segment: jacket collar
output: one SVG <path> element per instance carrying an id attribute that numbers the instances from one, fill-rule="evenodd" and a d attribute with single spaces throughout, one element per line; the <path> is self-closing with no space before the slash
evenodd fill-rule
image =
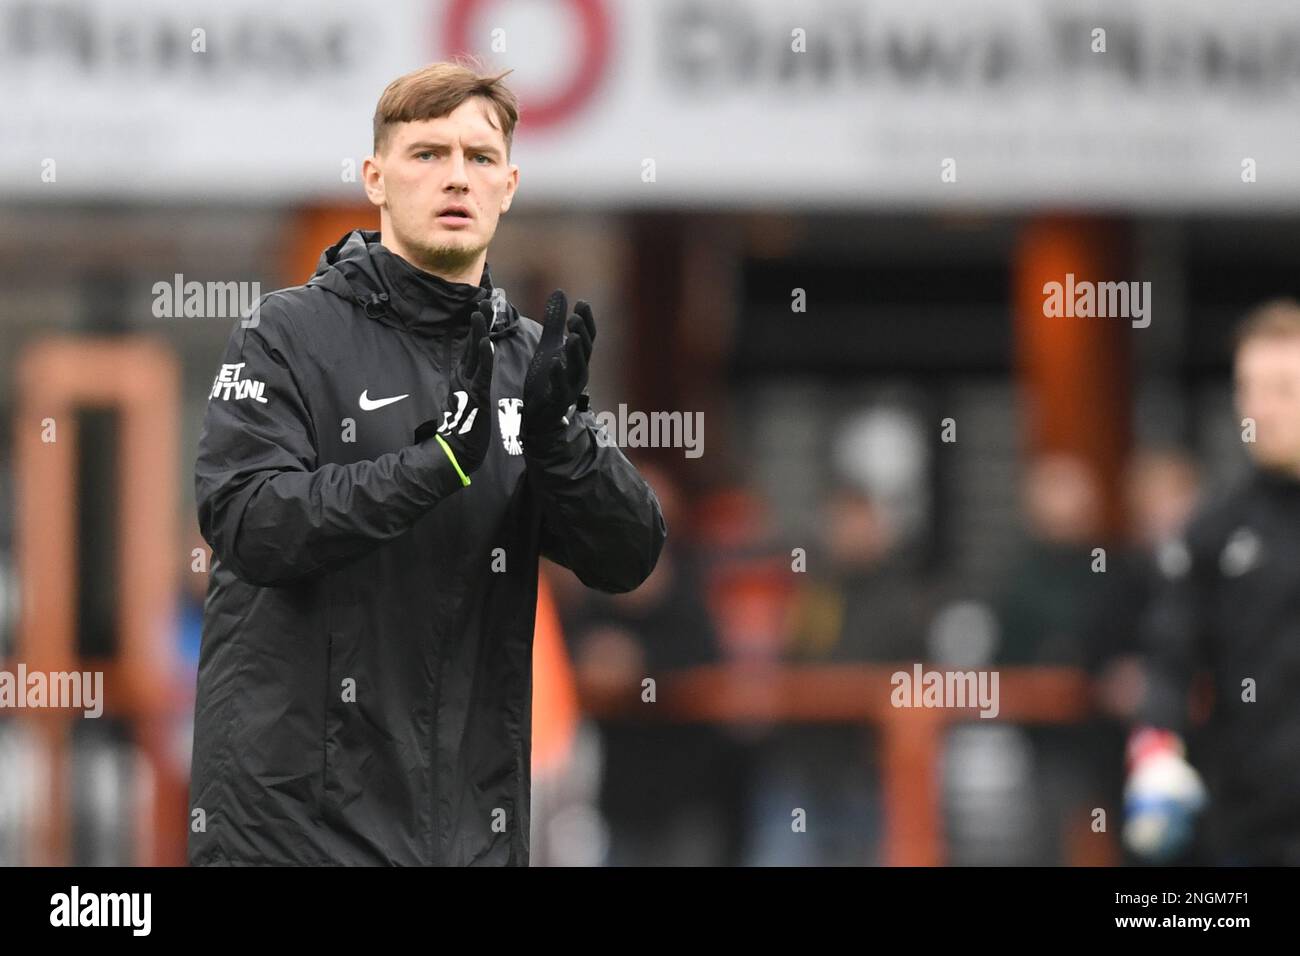
<path id="1" fill-rule="evenodd" d="M 425 327 L 468 315 L 475 304 L 491 296 L 492 288 L 489 269 L 485 265 L 478 285 L 450 281 L 421 269 L 376 241 L 369 245 L 370 256 L 389 295 L 389 306 L 408 328 Z"/>
<path id="2" fill-rule="evenodd" d="M 377 230 L 353 230 L 323 252 L 310 284 L 319 284 L 361 305 L 368 317 L 419 335 L 440 335 L 443 330 L 456 334 L 460 326 L 466 325 L 476 303 L 492 298 L 494 291 L 489 264 L 485 263 L 479 285 L 452 282 L 418 268 L 382 245 Z M 496 340 L 517 330 L 518 311 L 505 300 L 502 292 L 491 337 Z"/>

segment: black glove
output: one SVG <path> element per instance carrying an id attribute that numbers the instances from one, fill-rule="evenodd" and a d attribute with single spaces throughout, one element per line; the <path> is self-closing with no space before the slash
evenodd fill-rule
<path id="1" fill-rule="evenodd" d="M 587 385 L 589 362 L 596 331 L 590 305 L 581 299 L 574 304 L 575 314 L 568 314 L 566 294 L 557 289 L 549 296 L 545 308 L 543 330 L 524 380 L 521 432 L 524 438 L 524 450 L 528 451 L 528 438 L 552 437 L 563 427 L 568 409 L 575 404 Z"/>
<path id="2" fill-rule="evenodd" d="M 482 464 L 488 451 L 491 437 L 491 382 L 494 364 L 494 353 L 487 331 L 487 318 L 481 310 L 484 306 L 480 303 L 470 317 L 470 330 L 460 361 L 453 369 L 449 377 L 449 387 L 441 418 L 424 423 L 416 431 L 416 441 L 422 441 L 434 435 L 457 467 L 463 485 L 470 484 L 468 476 Z"/>

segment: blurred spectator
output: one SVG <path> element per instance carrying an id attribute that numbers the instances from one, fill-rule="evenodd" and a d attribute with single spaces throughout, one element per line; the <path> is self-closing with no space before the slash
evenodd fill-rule
<path id="1" fill-rule="evenodd" d="M 1068 455 L 1049 454 L 1029 464 L 1022 493 L 1029 532 L 1020 557 L 1008 571 L 995 606 L 1001 632 L 996 660 L 1004 665 L 1027 664 L 1081 665 L 1086 660 L 1092 589 L 1097 579 L 1092 569 L 1092 549 L 1102 545 L 1100 495 L 1095 476 L 1084 462 Z"/>
<path id="2" fill-rule="evenodd" d="M 781 547 L 774 529 L 769 502 L 753 488 L 740 484 L 727 486 L 709 493 L 695 510 L 700 552 L 707 585 L 706 600 L 717 624 L 719 651 L 727 661 L 770 666 L 781 659 L 787 639 L 789 611 L 794 589 L 790 551 Z"/>
<path id="3" fill-rule="evenodd" d="M 1050 452 L 1029 463 L 1022 491 L 1028 533 L 1019 558 L 1008 571 L 994 605 L 1000 633 L 994 660 L 1002 666 L 1084 666 L 1092 654 L 1108 576 L 1095 568 L 1094 548 L 1105 547 L 1099 482 L 1089 465 L 1074 456 Z M 1104 780 L 1105 769 L 1112 764 L 1115 741 L 1097 748 L 1095 727 L 1050 725 L 1025 727 L 1005 741 L 1007 747 L 1024 748 L 1029 756 L 1031 785 L 1023 791 L 1026 802 L 1017 816 L 1019 830 L 1007 838 L 1027 848 L 1017 863 L 1048 865 L 1066 863 L 1088 831 L 1089 808 L 1100 805 L 1108 788 Z"/>
<path id="4" fill-rule="evenodd" d="M 916 576 L 898 555 L 898 543 L 887 514 L 867 493 L 844 487 L 829 495 L 823 513 L 824 565 L 811 559 L 806 580 L 795 603 L 788 652 L 789 659 L 827 662 L 910 661 L 921 657 L 926 596 L 916 584 Z"/>
<path id="5" fill-rule="evenodd" d="M 869 494 L 844 487 L 827 496 L 822 514 L 821 547 L 810 552 L 807 572 L 792 608 L 786 657 L 792 663 L 911 662 L 922 658 L 926 599 L 919 581 L 904 563 L 889 515 Z M 879 863 L 881 816 L 875 742 L 869 729 L 855 724 L 782 725 L 771 734 L 763 749 L 763 763 L 755 790 L 755 841 L 750 862 L 756 865 L 859 865 Z M 791 825 L 794 808 L 806 811 L 807 832 L 794 832 Z"/>
<path id="6" fill-rule="evenodd" d="M 740 837 L 739 784 L 735 747 L 724 730 L 709 725 L 671 722 L 652 716 L 642 719 L 632 717 L 597 720 L 604 747 L 604 772 L 600 787 L 600 804 L 609 832 L 608 865 L 726 865 L 736 863 Z M 701 572 L 686 533 L 678 489 L 665 472 L 648 466 L 641 469 L 659 498 L 671 534 L 652 576 L 634 592 L 612 596 L 591 592 L 585 603 L 572 611 L 566 626 L 579 679 L 596 692 L 640 693 L 641 681 L 650 676 L 660 682 L 677 670 L 718 662 L 720 658 L 714 627 L 700 586 Z"/>
<path id="7" fill-rule="evenodd" d="M 1139 652 L 1139 630 L 1141 618 L 1157 586 L 1156 558 L 1159 550 L 1175 540 L 1198 500 L 1200 489 L 1198 472 L 1194 461 L 1180 450 L 1140 450 L 1134 455 L 1124 478 L 1130 532 L 1124 546 L 1111 555 L 1107 573 L 1104 623 L 1096 628 L 1088 659 L 1089 670 L 1096 674 L 1097 707 L 1103 714 L 1124 721 L 1131 720 L 1142 696 L 1142 670 Z"/>
<path id="8" fill-rule="evenodd" d="M 192 513 L 181 515 L 181 568 L 179 573 L 173 625 L 176 643 L 176 688 L 188 700 L 192 701 L 195 690 L 202 643 L 203 611 L 209 582 L 212 554 L 207 542 L 203 539 Z M 177 708 L 171 729 L 169 755 L 188 779 L 191 769 L 194 721 L 193 703 Z"/>
<path id="9" fill-rule="evenodd" d="M 1098 575 L 1099 596 L 1085 663 L 1093 681 L 1097 718 L 1088 737 L 1088 764 L 1096 769 L 1096 781 L 1105 807 L 1120 808 L 1123 802 L 1125 740 L 1143 696 L 1145 686 L 1140 651 L 1141 623 L 1158 585 L 1157 554 L 1177 537 L 1197 502 L 1200 488 L 1198 470 L 1189 455 L 1174 449 L 1141 449 L 1134 453 L 1125 474 L 1125 494 L 1128 520 L 1126 541 L 1110 552 L 1106 575 Z M 1124 855 L 1125 863 L 1139 862 L 1130 854 Z"/>
<path id="10" fill-rule="evenodd" d="M 183 678 L 188 686 L 192 686 L 196 679 L 201 646 L 203 609 L 208 587 L 211 550 L 202 537 L 192 515 L 187 514 L 183 519 L 188 530 L 184 540 L 185 563 L 182 570 L 176 612 L 177 618 L 178 662 L 184 671 Z"/>

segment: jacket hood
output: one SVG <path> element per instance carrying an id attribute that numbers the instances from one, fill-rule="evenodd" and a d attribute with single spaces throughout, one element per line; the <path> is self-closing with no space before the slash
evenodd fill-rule
<path id="1" fill-rule="evenodd" d="M 467 323 L 474 306 L 485 300 L 495 301 L 490 337 L 495 341 L 518 331 L 519 312 L 492 283 L 490 268 L 486 261 L 479 285 L 453 282 L 419 269 L 381 244 L 379 231 L 358 229 L 345 234 L 335 243 L 323 251 L 309 285 L 317 285 L 358 305 L 370 319 L 412 332 L 429 334 Z"/>

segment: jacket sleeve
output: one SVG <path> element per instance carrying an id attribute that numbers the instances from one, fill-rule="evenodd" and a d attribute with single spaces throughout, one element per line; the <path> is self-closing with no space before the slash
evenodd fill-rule
<path id="1" fill-rule="evenodd" d="M 246 582 L 261 586 L 278 586 L 356 558 L 404 532 L 433 505 L 462 486 L 455 469 L 436 441 L 430 438 L 366 462 L 319 465 L 315 426 L 301 380 L 290 359 L 292 338 L 277 311 L 263 306 L 257 327 L 234 329 L 209 397 L 194 471 L 199 528 L 219 560 Z"/>
<path id="2" fill-rule="evenodd" d="M 1158 727 L 1184 735 L 1188 728 L 1189 697 L 1193 679 L 1207 664 L 1204 603 L 1207 588 L 1213 586 L 1210 561 L 1214 552 L 1211 539 L 1204 522 L 1193 521 L 1180 537 L 1162 547 L 1157 553 L 1158 577 L 1153 597 L 1142 618 L 1140 635 L 1145 665 L 1146 689 L 1138 714 L 1138 724 Z"/>
<path id="3" fill-rule="evenodd" d="M 572 570 L 584 585 L 608 593 L 623 593 L 638 587 L 653 571 L 668 533 L 657 496 L 642 476 L 615 445 L 601 438 L 601 429 L 592 412 L 585 408 L 585 396 L 582 410 L 568 415 L 569 423 L 547 440 L 523 443 L 528 478 L 540 502 L 543 516 L 541 554 Z"/>

